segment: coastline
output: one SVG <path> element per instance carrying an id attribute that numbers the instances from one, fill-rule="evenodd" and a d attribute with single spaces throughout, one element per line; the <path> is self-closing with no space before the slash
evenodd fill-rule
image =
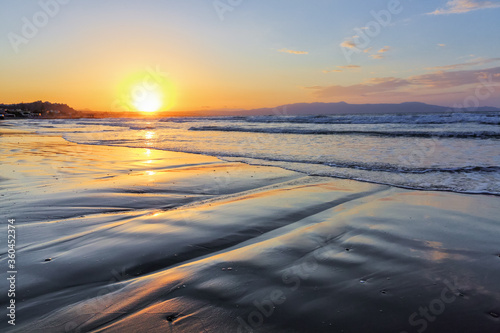
<path id="1" fill-rule="evenodd" d="M 416 331 L 425 326 L 427 332 L 471 329 L 496 333 L 499 322 L 500 226 L 497 221 L 498 197 L 410 190 L 349 180 L 310 176 L 274 167 L 263 167 L 222 161 L 214 157 L 149 149 L 71 144 L 59 137 L 23 133 L 2 127 L 0 135 L 2 142 L 2 220 L 15 217 L 19 234 L 19 324 L 14 331 L 121 331 L 125 328 L 155 331 L 259 332 L 352 331 Z M 420 313 L 420 307 L 429 307 L 429 318 Z M 5 248 L 0 261 L 5 261 Z"/>

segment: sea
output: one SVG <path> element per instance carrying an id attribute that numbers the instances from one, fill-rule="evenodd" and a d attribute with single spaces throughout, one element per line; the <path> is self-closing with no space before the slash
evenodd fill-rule
<path id="1" fill-rule="evenodd" d="M 446 113 L 404 114 L 376 114 L 297 116 L 288 115 L 166 118 L 156 119 L 118 118 L 96 119 L 42 119 L 8 120 L 19 128 L 49 135 L 59 135 L 70 142 L 82 144 L 135 147 L 209 155 L 227 161 L 266 166 L 274 166 L 311 175 L 349 179 L 413 189 L 447 191 L 463 193 L 500 195 L 500 112 L 450 112 Z"/>

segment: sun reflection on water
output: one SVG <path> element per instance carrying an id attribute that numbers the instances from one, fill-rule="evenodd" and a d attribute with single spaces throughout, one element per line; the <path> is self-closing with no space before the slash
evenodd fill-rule
<path id="1" fill-rule="evenodd" d="M 157 134 L 153 131 L 148 131 L 144 134 L 146 135 L 144 136 L 146 140 L 150 140 L 154 138 L 156 135 Z"/>

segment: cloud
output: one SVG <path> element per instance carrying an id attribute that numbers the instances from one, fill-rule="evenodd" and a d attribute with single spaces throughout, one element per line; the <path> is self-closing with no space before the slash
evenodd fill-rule
<path id="1" fill-rule="evenodd" d="M 368 53 L 374 48 L 370 47 L 364 50 L 363 51 L 364 53 Z"/>
<path id="2" fill-rule="evenodd" d="M 348 65 L 344 66 L 338 66 L 336 67 L 341 69 L 325 70 L 324 69 L 323 73 L 338 72 L 343 72 L 343 70 L 356 70 L 361 68 L 361 66 L 357 65 Z"/>
<path id="3" fill-rule="evenodd" d="M 304 51 L 299 51 L 287 49 L 282 49 L 277 51 L 285 53 L 293 54 L 302 55 L 305 55 L 309 53 L 310 52 Z"/>
<path id="4" fill-rule="evenodd" d="M 470 67 L 478 65 L 481 65 L 494 62 L 500 61 L 500 58 L 490 58 L 488 59 L 479 59 L 475 61 L 464 63 L 450 65 L 431 67 L 425 69 L 432 70 L 449 70 L 458 69 L 466 67 Z"/>
<path id="5" fill-rule="evenodd" d="M 423 87 L 440 88 L 446 88 L 457 87 L 470 84 L 477 84 L 479 79 L 482 78 L 488 77 L 489 75 L 494 76 L 500 72 L 500 67 L 491 68 L 482 70 L 467 70 L 447 72 L 443 71 L 427 74 L 409 77 L 408 81 L 414 85 L 418 85 Z"/>
<path id="6" fill-rule="evenodd" d="M 342 46 L 340 47 L 351 48 L 355 48 L 357 47 L 355 43 L 352 41 L 345 41 L 340 44 Z"/>
<path id="7" fill-rule="evenodd" d="M 441 8 L 427 14 L 432 15 L 455 14 L 467 13 L 471 11 L 483 9 L 496 8 L 500 8 L 500 2 L 487 1 L 469 0 L 450 0 L 446 3 L 445 8 Z"/>
<path id="8" fill-rule="evenodd" d="M 384 57 L 383 55 L 375 54 L 374 55 L 370 55 L 371 58 L 376 59 L 383 59 Z"/>
<path id="9" fill-rule="evenodd" d="M 478 70 L 466 70 L 449 72 L 441 71 L 422 75 L 412 76 L 405 78 L 384 77 L 371 79 L 362 83 L 349 86 L 334 85 L 330 86 L 320 86 L 308 87 L 308 89 L 313 89 L 315 97 L 324 98 L 339 98 L 353 96 L 365 97 L 370 96 L 377 97 L 381 94 L 411 94 L 414 92 L 429 89 L 436 94 L 436 88 L 444 89 L 461 87 L 474 84 L 481 84 L 480 79 L 487 81 L 491 78 L 496 77 L 500 77 L 500 67 L 493 68 Z M 493 82 L 493 85 L 500 86 L 500 82 Z"/>
<path id="10" fill-rule="evenodd" d="M 390 47 L 389 46 L 385 46 L 385 47 L 379 50 L 378 53 L 384 53 L 389 51 L 390 49 Z"/>
<path id="11" fill-rule="evenodd" d="M 445 47 L 447 45 L 445 44 L 436 44 L 441 47 Z"/>

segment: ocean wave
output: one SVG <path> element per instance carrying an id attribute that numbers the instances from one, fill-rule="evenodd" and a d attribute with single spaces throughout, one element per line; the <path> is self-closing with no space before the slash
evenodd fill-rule
<path id="1" fill-rule="evenodd" d="M 209 117 L 171 117 L 159 119 L 160 122 L 183 123 L 209 121 L 207 122 L 214 121 L 246 121 L 248 118 L 248 116 L 211 116 Z"/>
<path id="2" fill-rule="evenodd" d="M 366 115 L 362 114 L 350 115 L 316 115 L 294 116 L 276 116 L 272 115 L 260 116 L 225 116 L 203 117 L 195 117 L 181 118 L 177 117 L 163 118 L 158 121 L 163 122 L 179 123 L 202 122 L 235 122 L 258 123 L 323 124 L 423 124 L 448 124 L 469 123 L 493 125 L 500 125 L 500 113 L 492 113 L 494 114 L 476 113 L 423 114 L 376 114 Z"/>
<path id="3" fill-rule="evenodd" d="M 193 126 L 188 129 L 192 131 L 211 131 L 228 132 L 257 133 L 280 134 L 313 135 L 362 135 L 371 136 L 394 137 L 409 137 L 432 138 L 466 138 L 489 139 L 500 139 L 500 132 L 489 131 L 461 132 L 435 132 L 413 131 L 362 131 L 346 130 L 342 131 L 336 130 L 314 129 L 288 128 L 248 128 L 236 126 L 210 126 Z"/>
<path id="4" fill-rule="evenodd" d="M 81 121 L 73 123 L 76 125 L 89 126 L 103 126 L 118 127 L 129 128 L 129 124 L 120 119 L 114 119 L 104 118 L 106 119 L 102 119 L 102 121 Z"/>
<path id="5" fill-rule="evenodd" d="M 153 126 L 152 126 L 129 126 L 128 128 L 132 130 L 153 130 L 157 128 Z"/>
<path id="6" fill-rule="evenodd" d="M 431 168 L 407 167 L 399 165 L 382 164 L 342 163 L 321 163 L 332 167 L 347 168 L 370 171 L 380 171 L 385 172 L 406 173 L 421 174 L 434 173 L 489 173 L 500 172 L 500 166 L 473 166 L 441 168 Z"/>
<path id="7" fill-rule="evenodd" d="M 496 112 L 494 113 L 452 113 L 430 114 L 388 114 L 366 115 L 327 115 L 305 116 L 250 116 L 245 119 L 246 122 L 253 123 L 286 123 L 321 124 L 439 124 L 474 123 L 494 125 L 500 124 L 500 114 Z"/>
<path id="8" fill-rule="evenodd" d="M 270 159 L 250 158 L 221 158 L 224 160 L 234 162 L 243 162 L 251 165 L 272 166 L 303 173 L 312 176 L 317 176 L 339 178 L 393 186 L 403 188 L 415 190 L 438 191 L 445 191 L 468 194 L 483 194 L 500 196 L 500 174 L 494 171 L 496 167 L 481 167 L 438 169 L 429 169 L 424 172 L 398 172 L 396 169 L 376 170 L 377 168 L 366 170 L 359 166 L 355 168 L 347 168 L 333 165 L 320 165 L 308 163 L 276 161 Z M 478 172 L 472 170 L 484 170 L 487 172 Z"/>
<path id="9" fill-rule="evenodd" d="M 500 129 L 489 125 L 428 126 L 424 125 L 358 125 L 286 124 L 262 124 L 245 122 L 248 117 L 182 119 L 182 124 L 163 122 L 125 119 L 77 120 L 25 122 L 28 127 L 44 133 L 59 134 L 69 141 L 82 144 L 135 147 L 200 154 L 214 156 L 227 161 L 280 167 L 310 175 L 343 178 L 423 190 L 443 190 L 464 193 L 484 193 L 500 195 L 500 164 L 497 141 L 500 137 Z M 425 158 L 420 158 L 419 152 L 425 148 L 417 146 L 418 140 L 403 140 L 398 137 L 443 138 L 432 153 L 425 151 Z M 154 130 L 156 134 L 153 139 L 148 139 L 143 135 L 145 130 Z M 328 119 L 332 116 L 308 116 L 309 119 Z M 244 139 L 232 132 L 249 132 Z M 252 133 L 270 133 L 266 137 Z M 343 135 L 336 138 L 322 135 Z M 54 124 L 56 128 L 43 128 Z M 195 131 L 220 131 L 212 133 Z M 384 140 L 375 140 L 376 135 Z M 116 132 L 111 135 L 107 131 Z"/>
<path id="10" fill-rule="evenodd" d="M 247 163 L 252 165 L 273 166 L 314 176 L 321 176 L 348 179 L 418 190 L 450 191 L 459 193 L 500 195 L 500 166 L 473 165 L 458 167 L 417 167 L 397 165 L 385 163 L 371 163 L 340 161 L 323 161 L 277 158 L 261 156 L 232 154 L 227 152 L 208 151 L 173 147 L 154 147 L 137 142 L 125 140 L 94 140 L 83 142 L 74 138 L 64 137 L 68 141 L 82 144 L 116 146 L 165 150 L 214 156 L 226 161 Z"/>
<path id="11" fill-rule="evenodd" d="M 357 162 L 355 163 L 343 161 L 328 161 L 330 162 L 307 160 L 285 159 L 266 158 L 264 157 L 240 156 L 225 154 L 216 154 L 212 153 L 209 155 L 214 155 L 219 157 L 248 158 L 252 158 L 267 161 L 287 163 L 296 163 L 316 165 L 322 165 L 335 168 L 351 169 L 367 171 L 372 171 L 394 173 L 417 174 L 442 173 L 450 174 L 463 173 L 496 173 L 500 172 L 500 166 L 474 166 L 452 167 L 415 167 L 389 164 L 387 163 L 367 163 Z"/>
<path id="12" fill-rule="evenodd" d="M 336 168 L 394 173 L 417 174 L 442 173 L 450 174 L 463 173 L 500 173 L 500 166 L 476 165 L 469 165 L 458 167 L 415 167 L 398 164 L 398 165 L 387 163 L 364 163 L 360 161 L 355 162 L 347 161 L 343 161 L 307 160 L 298 159 L 276 158 L 265 156 L 255 156 L 255 154 L 236 154 L 220 151 L 210 151 L 191 149 L 181 149 L 173 147 L 164 148 L 141 144 L 134 144 L 134 141 L 120 139 L 116 140 L 111 139 L 103 140 L 86 141 L 86 142 L 76 140 L 67 136 L 62 137 L 71 142 L 97 145 L 122 146 L 133 148 L 146 148 L 206 155 L 222 158 L 234 158 L 253 159 L 263 161 L 285 163 L 296 163 L 314 165 L 319 165 Z"/>

